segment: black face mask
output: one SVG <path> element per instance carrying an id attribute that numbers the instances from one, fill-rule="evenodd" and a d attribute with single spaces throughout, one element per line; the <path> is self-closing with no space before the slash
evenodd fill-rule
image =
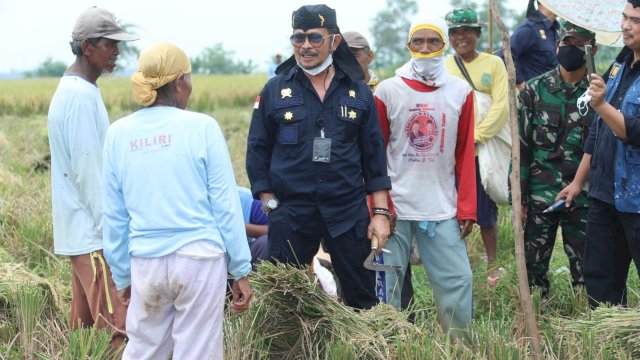
<path id="1" fill-rule="evenodd" d="M 586 62 L 585 57 L 585 51 L 581 50 L 577 47 L 573 45 L 567 45 L 565 46 L 559 47 L 557 55 L 558 62 L 561 64 L 564 69 L 570 72 L 575 71 L 581 68 Z"/>

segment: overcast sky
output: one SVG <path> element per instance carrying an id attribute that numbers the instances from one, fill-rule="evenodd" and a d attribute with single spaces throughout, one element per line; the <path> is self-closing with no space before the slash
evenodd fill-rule
<path id="1" fill-rule="evenodd" d="M 182 48 L 191 57 L 195 57 L 205 48 L 221 42 L 224 48 L 235 52 L 235 58 L 241 60 L 252 59 L 261 69 L 265 69 L 274 53 L 290 54 L 291 48 L 288 38 L 291 32 L 291 13 L 301 5 L 319 3 L 319 1 L 287 0 L 232 0 L 228 1 L 200 0 L 0 0 L 0 48 L 2 52 L 0 59 L 0 73 L 34 69 L 48 57 L 67 63 L 74 61 L 68 44 L 72 28 L 78 15 L 88 7 L 96 5 L 113 12 L 120 22 L 137 25 L 136 31 L 141 38 L 136 44 L 141 49 L 153 43 L 169 41 Z M 324 2 L 336 10 L 338 23 L 343 32 L 353 30 L 360 31 L 370 39 L 369 29 L 373 24 L 372 20 L 378 12 L 384 8 L 385 0 L 332 0 Z M 443 16 L 450 8 L 448 0 L 422 0 L 418 2 L 421 11 Z M 517 11 L 524 12 L 528 0 L 507 0 Z"/>

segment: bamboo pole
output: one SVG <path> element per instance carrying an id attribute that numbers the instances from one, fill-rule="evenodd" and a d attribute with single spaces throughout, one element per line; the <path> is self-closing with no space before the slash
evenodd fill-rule
<path id="1" fill-rule="evenodd" d="M 504 52 L 504 57 L 508 73 L 509 87 L 509 110 L 512 140 L 512 171 L 510 177 L 512 201 L 512 220 L 515 242 L 515 250 L 521 307 L 523 311 L 526 331 L 528 337 L 533 359 L 540 359 L 541 344 L 540 335 L 535 315 L 527 277 L 526 263 L 524 253 L 524 236 L 521 218 L 522 211 L 520 177 L 520 148 L 517 118 L 515 69 L 510 47 L 509 34 L 501 18 L 497 5 L 497 0 L 489 0 L 491 12 L 502 37 Z"/>
<path id="2" fill-rule="evenodd" d="M 494 33 L 493 28 L 493 20 L 492 20 L 494 17 L 492 8 L 489 5 L 488 14 L 488 22 L 487 26 L 488 38 L 488 47 L 486 52 L 490 54 L 494 53 L 493 52 Z"/>

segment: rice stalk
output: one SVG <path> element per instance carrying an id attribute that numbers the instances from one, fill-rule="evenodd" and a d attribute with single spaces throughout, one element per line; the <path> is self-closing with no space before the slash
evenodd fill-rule
<path id="1" fill-rule="evenodd" d="M 255 360 L 267 358 L 269 351 L 269 344 L 259 332 L 253 330 L 256 319 L 265 316 L 262 312 L 265 308 L 257 308 L 253 307 L 252 312 L 239 315 L 233 314 L 228 307 L 225 313 L 224 330 L 224 349 L 225 359 L 234 360 Z"/>
<path id="2" fill-rule="evenodd" d="M 250 330 L 261 334 L 269 349 L 269 359 L 323 359 L 328 357 L 350 359 L 393 359 L 397 356 L 395 346 L 397 342 L 417 341 L 423 338 L 423 331 L 406 321 L 405 314 L 399 313 L 389 305 L 381 304 L 370 310 L 355 311 L 323 293 L 319 286 L 311 269 L 307 268 L 300 269 L 288 265 L 263 262 L 259 267 L 258 272 L 252 276 L 251 284 L 256 294 L 250 315 L 254 320 Z"/>
<path id="3" fill-rule="evenodd" d="M 112 337 L 110 332 L 105 329 L 98 329 L 94 327 L 75 329 L 70 333 L 68 347 L 63 359 L 68 360 L 81 359 L 104 360 L 121 357 L 122 348 L 115 352 L 112 350 L 111 341 Z"/>
<path id="4" fill-rule="evenodd" d="M 19 333 L 19 337 L 20 343 L 25 352 L 25 357 L 32 357 L 35 349 L 34 334 L 37 322 L 41 319 L 47 297 L 46 293 L 37 287 L 29 286 L 27 284 L 18 288 L 14 293 L 15 317 Z"/>
<path id="5" fill-rule="evenodd" d="M 3 360 L 7 359 L 11 359 L 15 357 L 14 354 L 20 350 L 21 349 L 14 349 L 14 345 L 17 343 L 19 338 L 19 334 L 13 337 L 10 342 L 9 342 L 5 345 L 4 346 L 5 353 L 4 354 L 0 354 L 0 359 Z"/>
<path id="6" fill-rule="evenodd" d="M 558 322 L 557 328 L 572 332 L 578 336 L 585 337 L 593 336 L 596 344 L 604 349 L 609 349 L 619 343 L 625 350 L 630 352 L 631 357 L 636 358 L 640 357 L 640 309 L 632 309 L 620 307 L 611 307 L 601 306 L 591 312 L 589 318 L 583 319 L 563 319 Z"/>
<path id="7" fill-rule="evenodd" d="M 59 311 L 61 308 L 61 300 L 57 290 L 49 281 L 27 270 L 22 264 L 11 262 L 0 262 L 0 302 L 10 303 L 10 301 L 6 295 L 18 289 L 24 289 L 26 284 L 32 287 L 36 287 L 46 292 L 48 296 L 42 296 L 42 299 L 49 300 L 54 308 Z"/>

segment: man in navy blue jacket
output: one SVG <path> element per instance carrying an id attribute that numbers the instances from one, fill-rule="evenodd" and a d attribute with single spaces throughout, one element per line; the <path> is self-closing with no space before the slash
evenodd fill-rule
<path id="1" fill-rule="evenodd" d="M 277 68 L 278 75 L 267 83 L 255 104 L 247 144 L 247 172 L 254 197 L 261 199 L 269 218 L 269 257 L 287 263 L 309 265 L 318 250 L 321 238 L 330 253 L 333 265 L 342 287 L 346 304 L 358 308 L 369 308 L 376 304 L 375 273 L 362 266 L 372 246 L 367 238 L 376 236 L 379 241 L 378 252 L 384 246 L 389 235 L 389 212 L 387 208 L 387 191 L 391 186 L 387 173 L 385 149 L 372 94 L 363 80 L 362 70 L 343 39 L 337 24 L 335 11 L 325 5 L 308 5 L 300 8 L 292 14 L 293 33 L 290 38 L 295 54 Z M 373 194 L 374 214 L 370 221 L 366 200 L 367 193 Z"/>
<path id="2" fill-rule="evenodd" d="M 519 25 L 510 38 L 511 49 L 516 69 L 516 83 L 522 90 L 526 81 L 553 69 L 558 65 L 556 54 L 556 48 L 559 41 L 559 32 L 560 26 L 556 19 L 556 15 L 549 10 L 545 6 L 538 2 L 538 11 L 534 6 L 534 0 L 530 0 L 527 12 L 527 18 Z"/>

